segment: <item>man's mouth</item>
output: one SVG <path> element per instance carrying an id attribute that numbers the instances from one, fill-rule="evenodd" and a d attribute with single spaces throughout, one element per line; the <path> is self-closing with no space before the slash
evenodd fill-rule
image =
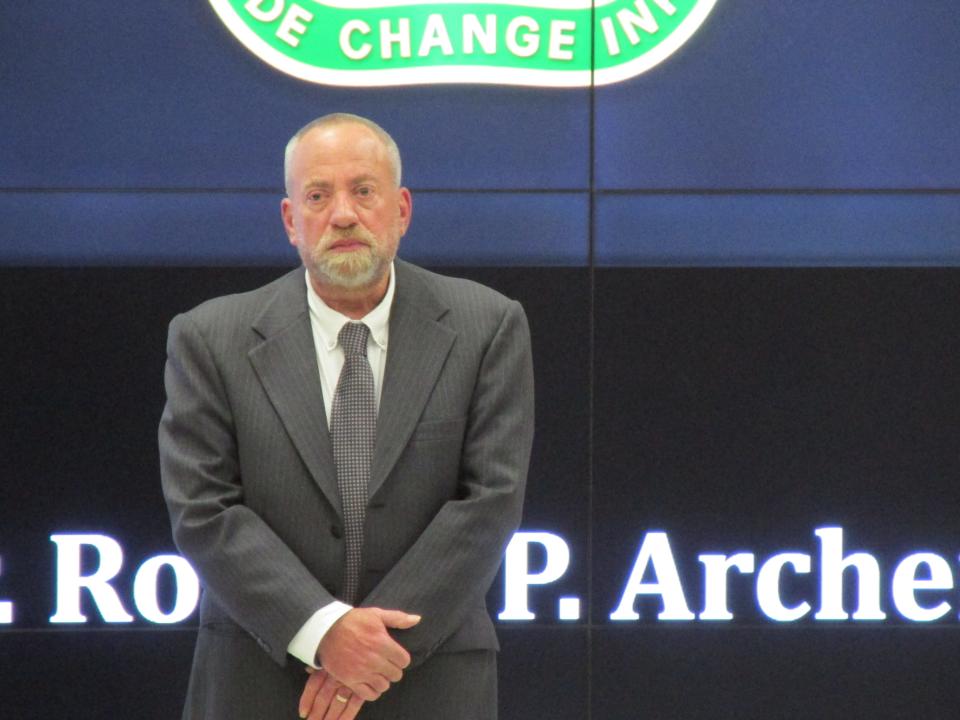
<path id="1" fill-rule="evenodd" d="M 329 245 L 328 250 L 335 251 L 349 251 L 368 248 L 370 244 L 359 238 L 342 238 L 336 240 Z"/>

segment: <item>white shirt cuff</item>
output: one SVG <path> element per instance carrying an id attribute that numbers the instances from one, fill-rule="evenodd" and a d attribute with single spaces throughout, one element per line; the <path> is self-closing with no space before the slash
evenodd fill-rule
<path id="1" fill-rule="evenodd" d="M 287 647 L 287 652 L 311 667 L 316 668 L 316 655 L 321 641 L 335 622 L 354 607 L 338 601 L 333 601 L 313 614 L 295 635 Z"/>

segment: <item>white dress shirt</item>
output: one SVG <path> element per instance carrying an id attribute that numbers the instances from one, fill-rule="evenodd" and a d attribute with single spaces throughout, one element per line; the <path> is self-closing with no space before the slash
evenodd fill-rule
<path id="1" fill-rule="evenodd" d="M 330 423 L 333 399 L 340 373 L 344 364 L 344 353 L 338 342 L 338 335 L 343 325 L 352 319 L 330 308 L 316 293 L 309 279 L 309 274 L 305 272 L 307 298 L 328 428 Z M 373 376 L 377 411 L 379 407 L 387 352 L 390 310 L 395 292 L 395 273 L 391 262 L 388 286 L 385 296 L 378 305 L 360 320 L 371 330 L 368 340 L 367 355 Z M 287 647 L 289 653 L 311 667 L 317 667 L 315 656 L 320 642 L 332 625 L 353 607 L 337 600 L 316 611 L 299 630 Z"/>

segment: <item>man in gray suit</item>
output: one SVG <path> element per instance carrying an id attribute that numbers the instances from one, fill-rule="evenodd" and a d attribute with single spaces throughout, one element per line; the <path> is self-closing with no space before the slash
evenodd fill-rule
<path id="1" fill-rule="evenodd" d="M 401 184 L 400 154 L 390 136 L 369 120 L 339 113 L 316 120 L 297 133 L 286 148 L 286 196 L 281 203 L 283 226 L 305 265 L 259 290 L 209 301 L 171 321 L 165 379 L 168 396 L 159 431 L 162 479 L 176 542 L 204 583 L 198 636 L 184 719 L 267 720 L 299 716 L 319 720 L 430 718 L 434 720 L 490 720 L 496 717 L 496 638 L 484 601 L 506 544 L 519 522 L 533 430 L 533 387 L 529 332 L 519 304 L 475 283 L 438 276 L 394 258 L 411 219 L 412 196 Z"/>

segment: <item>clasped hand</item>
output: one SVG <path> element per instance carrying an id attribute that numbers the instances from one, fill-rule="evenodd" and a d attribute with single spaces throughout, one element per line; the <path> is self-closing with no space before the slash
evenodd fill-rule
<path id="1" fill-rule="evenodd" d="M 410 662 L 410 654 L 388 634 L 387 628 L 405 629 L 412 627 L 420 621 L 420 617 L 396 610 L 386 610 L 378 608 L 355 608 L 343 615 L 328 631 L 321 642 L 317 654 L 321 670 L 311 672 L 300 699 L 299 708 L 300 716 L 312 720 L 353 720 L 365 701 L 374 701 L 394 683 L 399 681 Z"/>

